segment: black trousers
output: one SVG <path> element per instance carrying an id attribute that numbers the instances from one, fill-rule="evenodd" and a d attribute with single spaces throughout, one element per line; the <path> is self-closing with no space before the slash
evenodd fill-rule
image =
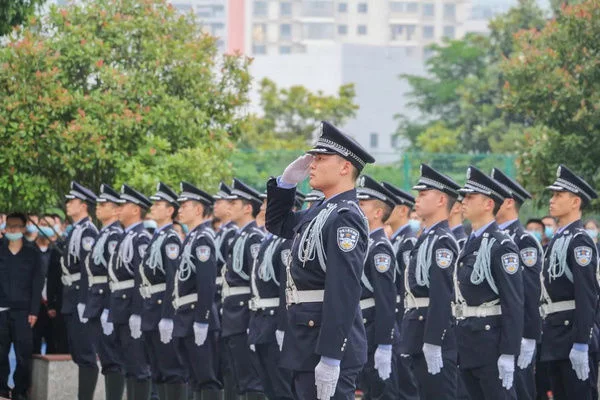
<path id="1" fill-rule="evenodd" d="M 16 368 L 13 378 L 15 386 L 13 390 L 13 395 L 25 395 L 30 386 L 31 382 L 30 367 L 31 369 L 31 358 L 33 350 L 33 332 L 28 322 L 29 311 L 25 310 L 7 310 L 0 313 L 0 360 L 3 360 L 0 364 L 0 393 L 6 393 L 9 391 L 8 382 L 10 371 L 8 360 L 11 344 L 14 345 L 16 360 Z"/>
<path id="2" fill-rule="evenodd" d="M 255 347 L 260 367 L 259 372 L 265 395 L 271 400 L 289 400 L 293 399 L 291 388 L 292 382 L 292 371 L 279 367 L 280 355 L 280 351 L 277 342 L 269 342 L 271 343 L 256 344 Z"/>
<path id="3" fill-rule="evenodd" d="M 33 354 L 42 354 L 42 342 L 46 342 L 46 351 L 48 354 L 52 354 L 50 351 L 54 345 L 53 331 L 52 329 L 51 320 L 48 315 L 47 311 L 48 311 L 46 304 L 41 304 L 36 323 L 33 328 Z"/>
<path id="4" fill-rule="evenodd" d="M 365 400 L 402 400 L 413 399 L 413 397 L 403 397 L 407 390 L 414 391 L 415 400 L 419 399 L 416 385 L 413 381 L 414 377 L 409 364 L 404 364 L 401 366 L 406 368 L 410 375 L 402 375 L 398 370 L 398 363 L 396 351 L 392 356 L 392 370 L 390 378 L 383 381 L 379 376 L 378 372 L 374 367 L 374 349 L 369 349 L 367 362 L 359 375 L 357 385 L 359 389 L 363 391 Z M 404 381 L 412 382 L 414 386 L 403 386 L 401 393 L 399 384 L 401 379 Z M 406 358 L 404 361 L 411 360 Z"/>
<path id="5" fill-rule="evenodd" d="M 517 366 L 515 370 L 515 374 L 514 383 L 517 396 L 518 400 L 535 400 L 536 396 L 535 366 L 535 358 L 532 363 L 525 369 L 521 369 Z"/>
<path id="6" fill-rule="evenodd" d="M 218 333 L 212 331 L 208 333 L 205 343 L 201 346 L 196 346 L 194 335 L 181 338 L 173 338 L 178 356 L 183 366 L 190 373 L 190 386 L 193 392 L 198 392 L 202 390 L 220 390 L 223 386 L 218 373 L 219 364 L 218 343 Z"/>
<path id="7" fill-rule="evenodd" d="M 262 392 L 263 390 L 259 374 L 259 366 L 256 354 L 249 349 L 248 338 L 247 334 L 243 333 L 225 337 L 224 341 L 228 367 L 235 383 L 236 392 L 241 395 L 251 392 Z"/>
<path id="8" fill-rule="evenodd" d="M 457 396 L 457 369 L 456 354 L 451 355 L 444 352 L 442 353 L 443 361 L 443 367 L 439 373 L 434 375 L 430 374 L 427 369 L 427 365 L 424 354 L 412 355 L 413 372 L 417 381 L 421 400 L 454 400 Z"/>
<path id="9" fill-rule="evenodd" d="M 140 381 L 150 380 L 151 374 L 143 338 L 135 339 L 131 338 L 131 333 L 128 324 L 114 324 L 116 338 L 116 342 L 119 350 L 123 357 L 123 362 L 126 378 L 131 378 Z"/>
<path id="10" fill-rule="evenodd" d="M 554 396 L 554 400 L 569 400 L 573 399 L 582 400 L 592 400 L 593 383 L 592 368 L 590 368 L 590 376 L 585 382 L 578 379 L 575 372 L 572 368 L 571 360 L 558 360 L 556 361 L 548 361 L 548 372 L 550 379 L 551 389 Z"/>
<path id="11" fill-rule="evenodd" d="M 90 368 L 98 370 L 96 354 L 96 349 L 94 348 L 90 326 L 88 323 L 81 323 L 77 312 L 65 315 L 67 326 L 68 340 L 70 353 L 74 362 L 81 368 Z"/>
<path id="12" fill-rule="evenodd" d="M 356 383 L 359 374 L 362 369 L 362 366 L 358 367 L 341 369 L 335 393 L 331 400 L 354 400 L 355 398 Z M 293 388 L 294 398 L 297 400 L 313 400 L 317 399 L 314 371 L 306 372 L 295 371 L 294 373 Z"/>
<path id="13" fill-rule="evenodd" d="M 167 344 L 160 342 L 160 336 L 158 331 L 147 331 L 143 333 L 144 343 L 150 364 L 153 382 L 159 384 L 167 384 L 186 383 L 188 376 L 187 372 L 177 355 L 176 346 L 173 340 Z"/>
<path id="14" fill-rule="evenodd" d="M 499 378 L 498 363 L 494 362 L 483 366 L 474 368 L 462 368 L 460 370 L 463 381 L 471 399 L 476 400 L 513 400 L 517 399 L 514 385 L 509 391 L 502 387 L 502 383 Z"/>
<path id="15" fill-rule="evenodd" d="M 102 370 L 102 374 L 105 374 L 113 372 L 123 374 L 124 370 L 123 365 L 123 358 L 116 339 L 116 330 L 110 335 L 106 336 L 103 332 L 99 316 L 98 318 L 90 318 L 88 322 L 94 347 L 97 351 Z"/>

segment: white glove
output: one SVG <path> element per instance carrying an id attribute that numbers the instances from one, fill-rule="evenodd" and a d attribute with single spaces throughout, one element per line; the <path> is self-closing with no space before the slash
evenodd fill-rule
<path id="1" fill-rule="evenodd" d="M 521 343 L 520 350 L 520 354 L 518 358 L 517 364 L 520 369 L 525 369 L 531 364 L 534 354 L 536 346 L 536 342 L 534 339 L 530 339 L 522 338 Z"/>
<path id="2" fill-rule="evenodd" d="M 511 389 L 513 385 L 515 366 L 515 362 L 514 355 L 501 354 L 497 362 L 499 373 L 499 378 L 502 382 L 502 386 L 507 390 Z"/>
<path id="3" fill-rule="evenodd" d="M 441 346 L 430 344 L 425 342 L 422 348 L 427 365 L 428 373 L 434 375 L 440 373 L 443 366 L 442 350 Z"/>
<path id="4" fill-rule="evenodd" d="M 158 325 L 160 337 L 161 342 L 166 344 L 170 342 L 172 339 L 174 324 L 172 319 L 161 318 Z"/>
<path id="5" fill-rule="evenodd" d="M 284 183 L 292 185 L 296 185 L 304 180 L 309 174 L 309 169 L 314 157 L 310 154 L 306 154 L 299 157 L 287 166 L 282 175 L 281 179 Z"/>
<path id="6" fill-rule="evenodd" d="M 383 380 L 386 380 L 390 378 L 391 374 L 392 350 L 390 345 L 389 349 L 378 346 L 374 354 L 374 367 L 378 372 L 379 377 Z"/>
<path id="7" fill-rule="evenodd" d="M 111 335 L 114 330 L 114 326 L 112 322 L 108 322 L 109 313 L 109 309 L 104 309 L 102 313 L 100 318 L 103 331 L 104 335 L 108 335 L 107 336 Z"/>
<path id="8" fill-rule="evenodd" d="M 583 381 L 587 380 L 589 377 L 590 368 L 589 370 L 589 361 L 588 350 L 577 350 L 574 348 L 572 348 L 569 355 L 569 358 L 578 378 Z"/>
<path id="9" fill-rule="evenodd" d="M 77 309 L 80 322 L 84 324 L 88 322 L 88 319 L 83 317 L 85 309 L 85 304 L 83 303 L 78 303 L 77 305 Z"/>
<path id="10" fill-rule="evenodd" d="M 129 329 L 130 327 L 131 337 L 134 339 L 138 339 L 142 336 L 141 327 L 141 316 L 136 314 L 132 314 L 129 319 Z"/>
<path id="11" fill-rule="evenodd" d="M 195 337 L 195 344 L 198 346 L 202 346 L 205 342 L 207 337 L 209 324 L 204 323 L 200 323 L 196 322 L 193 324 L 193 328 Z"/>
<path id="12" fill-rule="evenodd" d="M 280 351 L 282 351 L 284 336 L 285 336 L 285 332 L 281 330 L 276 330 L 275 333 L 277 343 Z"/>
<path id="13" fill-rule="evenodd" d="M 326 364 L 321 360 L 315 368 L 315 383 L 317 391 L 317 400 L 328 400 L 334 396 L 340 372 L 340 366 L 334 366 Z"/>

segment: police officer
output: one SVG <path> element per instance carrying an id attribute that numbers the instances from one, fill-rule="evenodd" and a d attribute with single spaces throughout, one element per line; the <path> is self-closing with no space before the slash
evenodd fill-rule
<path id="1" fill-rule="evenodd" d="M 251 280 L 252 299 L 249 304 L 251 312 L 248 331 L 248 342 L 255 351 L 260 366 L 259 371 L 261 380 L 265 395 L 272 400 L 289 400 L 293 398 L 291 390 L 291 371 L 279 367 L 280 351 L 276 338 L 276 331 L 278 327 L 279 313 L 286 311 L 281 309 L 280 288 L 285 272 L 285 268 L 290 252 L 281 246 L 285 240 L 268 232 L 262 241 L 252 269 Z M 266 195 L 260 195 L 263 200 L 262 211 L 266 210 Z"/>
<path id="2" fill-rule="evenodd" d="M 320 190 L 314 189 L 312 191 L 308 193 L 305 197 L 305 202 L 307 203 L 308 207 L 309 208 L 313 206 L 313 204 L 318 203 L 324 200 L 324 196 L 322 192 Z"/>
<path id="3" fill-rule="evenodd" d="M 463 223 L 463 217 L 462 204 L 463 196 L 459 194 L 458 198 L 453 206 L 449 216 L 449 224 L 451 232 L 457 241 L 459 245 L 460 250 L 462 250 L 467 239 L 467 235 Z"/>
<path id="4" fill-rule="evenodd" d="M 204 221 L 205 209 L 212 207 L 213 197 L 187 182 L 181 182 L 180 187 L 181 192 L 177 200 L 180 204 L 178 212 L 178 220 L 187 225 L 190 230 L 183 244 L 173 285 L 169 290 L 167 299 L 171 299 L 171 307 L 165 306 L 165 317 L 174 320 L 173 335 L 177 353 L 190 375 L 190 384 L 195 400 L 221 400 L 222 384 L 218 376 L 218 339 L 219 319 L 214 299 L 216 288 L 215 280 L 217 272 L 217 266 L 214 235 L 209 221 Z"/>
<path id="5" fill-rule="evenodd" d="M 256 226 L 255 218 L 259 211 L 262 203 L 259 192 L 235 178 L 229 198 L 231 202 L 231 219 L 239 227 L 229 247 L 222 291 L 222 335 L 225 347 L 225 358 L 235 380 L 235 385 L 238 395 L 247 395 L 247 399 L 263 399 L 257 356 L 249 348 L 247 332 L 250 318 L 249 301 L 251 297 L 250 278 L 253 263 L 258 253 L 263 235 L 262 231 Z"/>
<path id="6" fill-rule="evenodd" d="M 395 205 L 394 195 L 370 177 L 364 174 L 358 180 L 357 196 L 360 206 L 368 221 L 370 231 L 369 236 L 369 246 L 364 265 L 364 271 L 361 278 L 362 290 L 360 305 L 367 335 L 368 349 L 368 359 L 361 375 L 361 386 L 367 398 L 391 398 L 391 390 L 393 383 L 391 377 L 392 373 L 397 373 L 392 366 L 392 345 L 395 334 L 396 287 L 394 281 L 396 270 L 395 255 L 391 244 L 387 237 L 383 228 Z"/>
<path id="7" fill-rule="evenodd" d="M 123 358 L 128 400 L 147 400 L 150 394 L 150 369 L 141 337 L 141 322 L 139 318 L 142 298 L 139 289 L 139 283 L 136 287 L 136 271 L 141 263 L 150 241 L 150 236 L 143 224 L 143 216 L 151 204 L 150 200 L 145 196 L 127 185 L 122 185 L 120 198 L 123 202 L 119 211 L 119 220 L 124 229 L 122 237 L 118 243 L 109 262 L 109 286 L 111 291 L 109 307 L 109 322 L 113 323 L 118 346 Z"/>
<path id="8" fill-rule="evenodd" d="M 517 247 L 508 235 L 499 230 L 494 217 L 504 200 L 511 196 L 498 183 L 474 167 L 468 167 L 466 184 L 460 191 L 465 197 L 463 201 L 465 217 L 472 223 L 473 232 L 467 241 L 459 259 L 455 274 L 455 295 L 454 314 L 458 321 L 457 333 L 461 375 L 471 399 L 507 399 L 516 397 L 513 383 L 516 358 L 520 350 L 524 319 L 522 269 Z"/>
<path id="9" fill-rule="evenodd" d="M 99 196 L 96 200 L 96 217 L 102 224 L 96 243 L 84 262 L 89 287 L 86 305 L 83 316 L 87 319 L 95 348 L 98 354 L 102 368 L 102 372 L 105 376 L 105 391 L 107 400 L 121 400 L 125 384 L 123 372 L 122 356 L 117 343 L 113 324 L 108 322 L 110 294 L 108 283 L 108 264 L 123 233 L 122 228 L 118 220 L 118 208 L 122 202 L 117 191 L 105 184 L 101 184 Z"/>
<path id="10" fill-rule="evenodd" d="M 544 317 L 540 359 L 547 362 L 552 391 L 556 399 L 592 399 L 592 385 L 590 373 L 589 357 L 590 345 L 598 301 L 598 283 L 597 279 L 598 257 L 596 248 L 590 236 L 586 234 L 581 219 L 581 210 L 593 199 L 597 198 L 597 194 L 587 182 L 561 164 L 558 168 L 555 182 L 547 188 L 553 192 L 549 209 L 551 215 L 558 220 L 558 229 L 549 244 L 545 256 L 543 271 L 544 282 L 542 310 Z"/>
<path id="11" fill-rule="evenodd" d="M 519 356 L 517 364 L 518 368 L 515 375 L 515 389 L 519 400 L 535 399 L 535 376 L 532 362 L 536 348 L 536 344 L 541 338 L 542 319 L 539 311 L 541 291 L 541 284 L 540 275 L 542 270 L 543 252 L 541 245 L 533 236 L 528 233 L 518 219 L 520 208 L 527 199 L 531 199 L 531 194 L 517 182 L 498 169 L 494 168 L 490 176 L 503 187 L 511 196 L 505 199 L 496 216 L 496 221 L 501 229 L 511 237 L 517 246 L 523 267 L 524 309 L 524 327 Z"/>
<path id="12" fill-rule="evenodd" d="M 268 180 L 267 229 L 273 234 L 294 240 L 287 277 L 288 328 L 283 344 L 282 365 L 294 371 L 293 391 L 296 399 L 353 399 L 357 377 L 367 358 L 367 342 L 359 304 L 362 289 L 360 280 L 363 272 L 368 240 L 368 224 L 357 203 L 355 181 L 363 167 L 375 160 L 358 143 L 327 122 L 322 122 L 315 147 L 289 165 L 280 178 Z M 315 204 L 308 210 L 296 213 L 292 211 L 295 191 L 294 187 L 310 174 L 310 186 L 323 192 L 326 200 Z"/>
<path id="13" fill-rule="evenodd" d="M 420 193 L 416 198 L 415 210 L 423 222 L 424 229 L 412 250 L 404 277 L 405 289 L 405 312 L 402 324 L 401 352 L 411 355 L 415 377 L 417 381 L 421 399 L 454 399 L 456 395 L 457 358 L 456 341 L 450 306 L 453 296 L 453 273 L 459 250 L 456 242 L 450 231 L 447 220 L 451 209 L 457 197 L 460 186 L 452 180 L 425 164 L 422 164 L 420 181 L 412 188 Z"/>
<path id="14" fill-rule="evenodd" d="M 95 203 L 96 197 L 93 192 L 76 182 L 72 182 L 70 191 L 66 196 L 66 213 L 73 222 L 73 229 L 67 237 L 65 249 L 61 260 L 63 291 L 62 313 L 65 314 L 69 347 L 72 358 L 78 367 L 78 400 L 93 399 L 98 373 L 98 368 L 96 360 L 96 352 L 93 344 L 91 328 L 85 324 L 86 320 L 83 315 L 89 287 L 84 262 L 91 251 L 98 235 L 98 231 L 90 219 L 89 210 Z"/>

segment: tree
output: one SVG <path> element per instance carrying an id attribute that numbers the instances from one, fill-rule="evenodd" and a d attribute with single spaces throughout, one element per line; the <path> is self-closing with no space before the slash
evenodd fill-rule
<path id="1" fill-rule="evenodd" d="M 38 7 L 45 3 L 45 0 L 0 0 L 0 36 L 10 33 L 14 27 L 19 26 L 26 22 Z"/>
<path id="2" fill-rule="evenodd" d="M 239 137 L 243 119 L 240 109 L 247 103 L 249 86 L 248 60 L 239 56 L 217 56 L 216 39 L 202 33 L 193 15 L 181 15 L 164 0 L 95 0 L 71 5 L 65 8 L 52 7 L 47 18 L 35 20 L 18 35 L 12 35 L 6 47 L 0 49 L 0 162 L 4 170 L 0 177 L 0 205 L 6 209 L 38 210 L 56 203 L 68 189 L 69 180 L 76 179 L 96 190 L 101 183 L 131 183 L 141 190 L 151 192 L 159 178 L 172 186 L 183 180 L 200 183 L 205 187 L 215 186 L 219 179 L 231 176 L 228 160 L 233 141 Z"/>

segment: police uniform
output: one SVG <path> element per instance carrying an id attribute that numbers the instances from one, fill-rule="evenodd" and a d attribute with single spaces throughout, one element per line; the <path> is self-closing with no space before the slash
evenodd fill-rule
<path id="1" fill-rule="evenodd" d="M 543 271 L 543 297 L 542 312 L 544 316 L 542 340 L 540 354 L 541 361 L 547 361 L 552 390 L 557 399 L 567 398 L 572 399 L 592 399 L 592 389 L 591 376 L 584 380 L 578 378 L 570 360 L 576 351 L 588 353 L 594 349 L 589 348 L 591 341 L 598 300 L 598 283 L 597 278 L 598 258 L 597 251 L 592 239 L 585 231 L 581 220 L 576 220 L 568 225 L 561 227 L 549 243 L 545 256 Z M 562 165 L 558 167 L 556 180 L 548 189 L 557 192 L 570 192 L 580 197 L 584 206 L 597 197 L 596 192 L 580 177 Z"/>
<path id="2" fill-rule="evenodd" d="M 518 249 L 510 237 L 500 230 L 494 220 L 476 231 L 467 241 L 458 261 L 455 274 L 455 291 L 454 314 L 457 319 L 457 338 L 461 375 L 471 399 L 504 399 L 515 398 L 514 386 L 507 389 L 503 387 L 503 382 L 500 378 L 499 363 L 512 360 L 513 368 L 520 350 L 524 319 L 522 270 Z M 496 182 L 474 167 L 468 167 L 466 185 L 459 191 L 464 194 L 477 193 L 491 198 L 499 205 L 510 195 Z"/>
<path id="3" fill-rule="evenodd" d="M 539 342 L 542 334 L 542 319 L 539 311 L 541 292 L 541 284 L 540 275 L 542 271 L 543 251 L 540 243 L 530 234 L 526 230 L 518 220 L 513 220 L 498 227 L 511 237 L 519 249 L 519 254 L 523 268 L 524 308 L 524 323 L 523 338 Z M 517 368 L 515 372 L 515 389 L 519 400 L 535 399 L 536 395 L 535 384 L 534 361 L 526 369 Z M 511 196 L 520 206 L 528 199 L 532 199 L 530 193 L 518 183 L 494 167 L 491 174 L 492 179 L 496 180 Z"/>
<path id="4" fill-rule="evenodd" d="M 142 299 L 139 290 L 139 282 L 136 286 L 137 277 L 136 271 L 141 263 L 150 241 L 150 236 L 140 221 L 124 228 L 124 232 L 109 261 L 109 270 L 108 268 L 110 294 L 109 321 L 113 323 L 118 346 L 123 358 L 128 400 L 148 399 L 150 391 L 150 369 L 141 333 L 133 338 L 130 323 L 132 314 L 139 315 L 141 311 L 141 303 Z M 131 203 L 139 207 L 143 210 L 148 210 L 151 204 L 148 198 L 127 185 L 122 185 L 120 197 L 125 203 Z"/>
<path id="5" fill-rule="evenodd" d="M 142 262 L 139 266 L 137 274 L 140 283 L 139 290 L 142 298 L 141 317 L 141 328 L 152 373 L 152 382 L 158 387 L 159 396 L 164 391 L 167 397 L 178 398 L 185 389 L 188 373 L 176 355 L 176 347 L 172 340 L 165 344 L 159 332 L 159 323 L 163 317 L 170 315 L 172 289 L 178 265 L 177 261 L 180 253 L 181 241 L 171 222 L 156 229 L 146 251 Z M 149 199 L 155 202 L 164 201 L 178 209 L 177 194 L 161 181 L 157 186 L 157 192 Z"/>
<path id="6" fill-rule="evenodd" d="M 295 189 L 282 187 L 274 178 L 267 183 L 268 195 L 266 217 L 266 227 L 271 233 L 293 241 L 287 275 L 288 328 L 283 342 L 282 365 L 294 372 L 293 392 L 296 399 L 316 399 L 315 368 L 322 364 L 334 365 L 339 362 L 340 371 L 333 399 L 353 399 L 358 375 L 367 359 L 367 341 L 359 303 L 362 291 L 361 282 L 368 241 L 368 224 L 357 203 L 356 193 L 354 189 L 338 194 L 319 203 L 314 203 L 309 210 L 293 212 Z M 360 171 L 367 164 L 375 161 L 360 145 L 327 122 L 321 124 L 321 135 L 311 153 L 337 154 L 349 161 Z"/>
<path id="7" fill-rule="evenodd" d="M 308 205 L 309 209 L 313 204 L 314 203 L 318 203 L 324 200 L 324 196 L 322 192 L 316 189 L 314 189 L 306 195 L 304 200 Z"/>
<path id="8" fill-rule="evenodd" d="M 84 315 L 89 321 L 91 335 L 101 363 L 102 372 L 105 376 L 105 392 L 108 400 L 121 399 L 124 388 L 124 381 L 122 356 L 116 340 L 116 335 L 114 331 L 109 335 L 104 334 L 101 319 L 107 320 L 109 312 L 110 292 L 108 282 L 108 264 L 123 233 L 120 223 L 116 221 L 100 230 L 97 240 L 92 250 L 85 260 L 85 265 L 89 290 Z M 111 202 L 115 204 L 122 204 L 119 193 L 104 183 L 100 188 L 100 193 L 95 202 Z"/>
<path id="9" fill-rule="evenodd" d="M 89 287 L 84 261 L 91 251 L 98 235 L 98 231 L 88 216 L 79 221 L 74 221 L 73 229 L 67 237 L 66 247 L 61 260 L 63 291 L 63 300 L 61 312 L 65 315 L 69 347 L 72 358 L 79 368 L 78 394 L 80 399 L 92 399 L 97 379 L 98 371 L 96 360 L 96 354 L 89 325 L 85 324 L 82 319 Z M 70 192 L 65 196 L 68 201 L 76 198 L 93 205 L 97 197 L 93 192 L 76 182 L 72 182 Z"/>
<path id="10" fill-rule="evenodd" d="M 210 224 L 204 223 L 197 226 L 189 232 L 184 241 L 179 259 L 171 297 L 172 307 L 169 307 L 166 316 L 174 320 L 173 335 L 179 357 L 190 374 L 190 384 L 196 400 L 218 400 L 221 395 L 222 383 L 218 376 L 218 332 L 220 325 L 214 297 L 216 289 L 215 279 L 217 272 L 217 263 L 215 247 L 215 237 Z M 214 201 L 211 196 L 187 182 L 182 182 L 180 186 L 181 192 L 177 200 L 181 204 L 188 201 L 194 201 L 202 203 L 204 207 L 210 207 Z M 205 341 L 200 344 L 196 342 L 195 331 L 205 325 L 207 333 Z"/>
<path id="11" fill-rule="evenodd" d="M 451 227 L 451 232 L 457 241 L 457 242 L 459 244 L 459 248 L 462 252 L 462 248 L 463 249 L 467 239 L 467 235 L 463 224 L 460 224 L 453 227 Z M 464 196 L 461 195 L 457 198 L 457 202 L 462 202 Z"/>
<path id="12" fill-rule="evenodd" d="M 414 374 L 418 384 L 421 399 L 454 399 L 456 395 L 457 359 L 456 340 L 450 304 L 453 298 L 453 273 L 459 250 L 456 242 L 450 231 L 447 220 L 442 220 L 431 226 L 427 227 L 419 237 L 410 254 L 406 271 L 404 275 L 405 295 L 405 309 L 402 324 L 402 337 L 400 345 L 401 352 L 411 355 Z M 452 198 L 457 198 L 460 186 L 424 163 L 421 167 L 421 176 L 417 184 L 413 189 L 418 191 L 437 190 Z M 440 349 L 443 365 L 439 373 L 433 374 L 428 372 L 428 366 L 423 351 L 424 344 L 435 346 Z"/>
<path id="13" fill-rule="evenodd" d="M 232 372 L 236 389 L 239 395 L 247 394 L 251 397 L 259 396 L 263 390 L 260 379 L 258 361 L 255 353 L 249 349 L 247 332 L 250 318 L 249 301 L 251 299 L 250 278 L 253 263 L 258 253 L 263 236 L 262 231 L 257 227 L 256 222 L 253 220 L 244 226 L 239 228 L 229 247 L 222 291 L 222 332 L 228 365 Z M 259 193 L 239 180 L 235 178 L 229 199 L 243 199 L 256 204 L 262 204 Z"/>

